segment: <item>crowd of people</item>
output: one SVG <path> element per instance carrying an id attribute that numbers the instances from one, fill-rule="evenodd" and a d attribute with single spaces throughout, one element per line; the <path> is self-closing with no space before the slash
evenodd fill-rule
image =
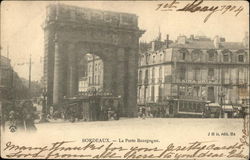
<path id="1" fill-rule="evenodd" d="M 21 100 L 23 101 L 18 101 L 13 104 L 10 111 L 5 116 L 5 121 L 9 123 L 9 128 L 11 132 L 22 131 L 26 131 L 28 132 L 37 130 L 35 124 L 34 120 L 39 118 L 39 117 L 36 113 L 36 107 L 33 106 L 33 102 L 30 100 Z"/>
<path id="2" fill-rule="evenodd" d="M 145 119 L 146 117 L 151 118 L 165 118 L 169 117 L 169 113 L 166 107 L 160 106 L 162 107 L 139 107 L 138 112 L 138 117 L 141 118 Z"/>

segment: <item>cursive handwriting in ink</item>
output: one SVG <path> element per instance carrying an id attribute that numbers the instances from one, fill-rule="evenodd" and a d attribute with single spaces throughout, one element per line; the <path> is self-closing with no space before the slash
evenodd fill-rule
<path id="1" fill-rule="evenodd" d="M 217 10 L 218 12 L 218 8 L 220 7 L 216 6 L 201 6 L 201 5 L 203 2 L 203 0 L 194 0 L 193 3 L 189 4 L 188 4 L 184 7 L 180 9 L 176 10 L 179 11 L 191 12 L 191 13 L 199 11 L 200 12 L 208 12 L 208 11 L 210 12 L 206 17 L 204 20 L 204 23 L 207 22 L 207 21 L 211 15 L 215 13 Z"/>
<path id="2" fill-rule="evenodd" d="M 161 9 L 161 11 L 172 11 L 173 8 L 177 8 L 177 5 L 180 3 L 175 0 L 174 0 L 170 3 L 162 3 L 158 4 L 157 8 L 154 10 L 158 10 Z"/>
<path id="3" fill-rule="evenodd" d="M 240 142 L 245 145 L 249 147 L 249 140 L 248 142 L 249 138 L 249 117 L 247 116 L 245 116 L 243 123 L 243 127 L 242 132 L 243 134 L 241 138 L 240 137 Z"/>
<path id="4" fill-rule="evenodd" d="M 203 5 L 204 0 L 194 0 L 193 2 L 186 4 L 183 8 L 179 7 L 181 3 L 175 0 L 174 0 L 170 3 L 171 2 L 161 3 L 157 4 L 156 11 L 173 11 L 175 8 L 175 11 L 180 12 L 188 12 L 192 13 L 201 12 L 209 12 L 207 16 L 205 18 L 203 22 L 206 23 L 211 16 L 216 12 L 221 12 L 222 15 L 226 13 L 227 12 L 231 12 L 235 13 L 235 16 L 238 16 L 244 9 L 244 7 L 242 6 L 237 6 L 229 4 L 220 6 L 221 5 L 210 5 L 212 6 L 207 5 Z"/>
<path id="5" fill-rule="evenodd" d="M 189 143 L 186 145 L 176 145 L 173 143 L 171 143 L 165 147 L 160 148 L 156 146 L 150 147 L 141 147 L 135 146 L 125 147 L 118 144 L 111 143 L 103 144 L 97 144 L 93 142 L 83 145 L 78 146 L 73 144 L 73 141 L 62 141 L 51 143 L 49 147 L 48 145 L 35 147 L 27 146 L 22 146 L 16 145 L 11 142 L 7 142 L 4 151 L 7 158 L 43 158 L 47 159 L 52 158 L 83 158 L 106 159 L 117 158 L 134 159 L 140 159 L 144 158 L 153 159 L 153 158 L 162 159 L 200 158 L 212 158 L 216 157 L 221 158 L 240 158 L 245 157 L 244 152 L 246 148 L 244 144 L 238 142 L 234 144 L 222 146 L 216 145 L 215 141 L 207 141 L 203 142 L 197 141 Z"/>

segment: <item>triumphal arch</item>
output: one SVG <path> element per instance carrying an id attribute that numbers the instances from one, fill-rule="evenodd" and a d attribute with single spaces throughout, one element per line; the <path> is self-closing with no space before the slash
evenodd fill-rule
<path id="1" fill-rule="evenodd" d="M 136 112 L 136 102 L 137 96 L 136 92 L 139 38 L 145 32 L 138 28 L 138 17 L 133 14 L 105 11 L 71 6 L 67 5 L 58 4 L 47 6 L 46 15 L 46 19 L 44 23 L 45 52 L 44 63 L 44 81 L 47 92 L 47 100 L 48 105 L 52 105 L 59 106 L 65 96 L 68 97 L 74 97 L 78 91 L 78 72 L 79 54 L 85 54 L 90 53 L 99 56 L 103 61 L 103 90 L 122 97 L 122 102 L 123 114 L 129 116 L 134 116 Z"/>

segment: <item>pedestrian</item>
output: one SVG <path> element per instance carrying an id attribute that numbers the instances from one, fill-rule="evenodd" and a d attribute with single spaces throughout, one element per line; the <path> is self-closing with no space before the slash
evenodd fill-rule
<path id="1" fill-rule="evenodd" d="M 146 110 L 143 106 L 142 108 L 142 118 L 145 119 L 146 117 Z"/>
<path id="2" fill-rule="evenodd" d="M 34 122 L 37 117 L 35 113 L 35 108 L 33 106 L 32 101 L 28 100 L 29 101 L 26 101 L 23 105 L 24 122 L 24 125 L 27 132 L 34 131 L 38 130 L 37 129 Z"/>

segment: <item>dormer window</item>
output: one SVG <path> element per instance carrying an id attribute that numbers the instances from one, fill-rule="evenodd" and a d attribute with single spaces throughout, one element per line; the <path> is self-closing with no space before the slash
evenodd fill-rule
<path id="1" fill-rule="evenodd" d="M 185 48 L 183 48 L 179 50 L 180 58 L 180 60 L 186 60 L 187 58 L 188 50 Z"/>
<path id="2" fill-rule="evenodd" d="M 224 54 L 223 57 L 223 62 L 229 62 L 229 55 L 228 54 Z"/>
<path id="3" fill-rule="evenodd" d="M 214 53 L 209 53 L 209 61 L 213 61 L 214 59 Z"/>
<path id="4" fill-rule="evenodd" d="M 199 61 L 200 57 L 200 56 L 202 53 L 203 52 L 199 49 L 194 49 L 192 52 L 192 60 L 195 61 Z"/>
<path id="5" fill-rule="evenodd" d="M 217 53 L 217 51 L 213 49 L 207 51 L 208 55 L 208 61 L 215 61 L 216 59 L 215 60 Z"/>
<path id="6" fill-rule="evenodd" d="M 244 62 L 244 55 L 238 55 L 238 62 Z"/>
<path id="7" fill-rule="evenodd" d="M 223 60 L 223 62 L 229 62 L 230 60 L 230 55 L 232 52 L 230 50 L 226 49 L 222 51 L 223 58 L 222 56 Z"/>

